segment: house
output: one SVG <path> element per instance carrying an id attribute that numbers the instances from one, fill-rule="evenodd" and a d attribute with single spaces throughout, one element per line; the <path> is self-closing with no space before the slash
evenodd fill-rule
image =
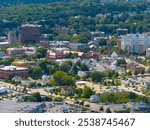
<path id="1" fill-rule="evenodd" d="M 12 81 L 19 82 L 21 82 L 22 78 L 17 76 L 16 76 L 12 78 Z"/>
<path id="2" fill-rule="evenodd" d="M 146 69 L 135 62 L 129 62 L 126 66 L 127 69 L 131 71 L 137 71 L 139 74 L 140 71 Z"/>
<path id="3" fill-rule="evenodd" d="M 21 80 L 21 85 L 25 86 L 29 86 L 31 83 L 31 81 L 29 80 Z"/>
<path id="4" fill-rule="evenodd" d="M 146 89 L 149 90 L 150 90 L 150 81 L 148 82 L 146 82 Z"/>
<path id="5" fill-rule="evenodd" d="M 111 55 L 112 60 L 113 59 L 117 59 L 119 57 L 117 53 L 114 51 Z"/>
<path id="6" fill-rule="evenodd" d="M 81 78 L 82 78 L 86 76 L 87 76 L 86 72 L 82 71 L 78 71 L 78 74 L 77 75 Z"/>
<path id="7" fill-rule="evenodd" d="M 87 45 L 84 43 L 69 43 L 68 45 L 71 51 L 72 50 L 81 50 Z"/>
<path id="8" fill-rule="evenodd" d="M 94 51 L 95 50 L 99 47 L 97 43 L 94 42 L 96 41 L 91 41 L 88 43 L 88 47 L 92 50 Z"/>
<path id="9" fill-rule="evenodd" d="M 61 89 L 61 93 L 64 94 L 72 94 L 73 93 L 73 89 L 70 87 L 65 87 Z"/>
<path id="10" fill-rule="evenodd" d="M 100 101 L 100 97 L 97 95 L 94 95 L 90 96 L 90 102 L 93 103 L 99 103 Z"/>
<path id="11" fill-rule="evenodd" d="M 98 60 L 98 61 L 102 59 L 101 55 L 100 54 L 100 53 L 92 51 L 90 51 L 85 54 L 85 55 L 87 59 L 94 59 Z"/>
<path id="12" fill-rule="evenodd" d="M 44 75 L 42 77 L 42 81 L 45 82 L 49 82 L 50 80 L 50 76 Z"/>

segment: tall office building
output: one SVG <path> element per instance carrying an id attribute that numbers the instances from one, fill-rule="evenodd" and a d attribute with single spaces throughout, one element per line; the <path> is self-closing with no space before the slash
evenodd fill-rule
<path id="1" fill-rule="evenodd" d="M 20 41 L 22 43 L 39 43 L 40 41 L 41 31 L 40 30 L 41 26 L 39 25 L 30 24 L 26 24 L 21 26 Z"/>

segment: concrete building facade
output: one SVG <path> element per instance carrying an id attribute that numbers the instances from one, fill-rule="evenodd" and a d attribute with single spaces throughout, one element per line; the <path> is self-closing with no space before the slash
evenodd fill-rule
<path id="1" fill-rule="evenodd" d="M 121 36 L 121 48 L 128 51 L 129 52 L 136 52 L 138 53 L 143 52 L 147 50 L 147 48 L 150 48 L 150 36 L 149 36 L 146 34 L 128 34 L 124 36 Z"/>

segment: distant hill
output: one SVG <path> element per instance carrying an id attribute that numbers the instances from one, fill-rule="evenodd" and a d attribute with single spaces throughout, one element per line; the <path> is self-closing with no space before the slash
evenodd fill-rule
<path id="1" fill-rule="evenodd" d="M 64 1 L 62 0 L 0 0 L 0 4 L 17 4 L 24 3 L 22 4 L 33 3 L 47 3 L 55 1 Z"/>

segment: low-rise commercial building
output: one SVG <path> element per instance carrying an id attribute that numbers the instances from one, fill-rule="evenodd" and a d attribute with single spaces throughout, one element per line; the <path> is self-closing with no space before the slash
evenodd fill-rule
<path id="1" fill-rule="evenodd" d="M 24 54 L 29 55 L 27 56 L 34 55 L 36 52 L 36 48 L 34 47 L 21 47 L 19 48 L 8 48 L 7 51 L 7 55 L 10 56 L 23 55 Z"/>
<path id="2" fill-rule="evenodd" d="M 0 109 L 1 107 L 0 112 L 1 113 L 39 113 L 43 112 L 43 111 L 46 107 L 45 103 L 41 102 L 40 103 L 36 102 L 18 102 L 15 100 L 11 100 L 13 101 L 5 101 L 0 103 Z"/>
<path id="3" fill-rule="evenodd" d="M 0 78 L 7 79 L 11 78 L 12 77 L 18 76 L 24 78 L 28 77 L 28 68 L 13 66 L 4 66 L 6 67 L 1 67 L 0 70 Z"/>

